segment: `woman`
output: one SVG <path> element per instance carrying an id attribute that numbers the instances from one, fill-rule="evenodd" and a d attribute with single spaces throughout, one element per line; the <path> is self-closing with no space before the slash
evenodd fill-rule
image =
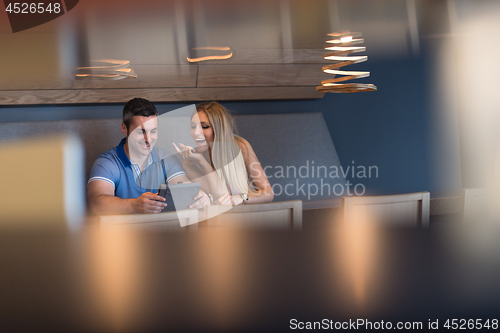
<path id="1" fill-rule="evenodd" d="M 247 203 L 258 203 L 271 202 L 274 197 L 272 188 L 250 144 L 244 139 L 234 134 L 234 122 L 228 111 L 223 106 L 216 102 L 206 102 L 198 105 L 191 119 L 191 135 L 195 143 L 195 147 L 187 146 L 181 143 L 180 148 L 174 144 L 175 150 L 184 157 L 183 166 L 189 178 L 193 181 L 200 182 L 202 190 L 211 195 L 216 204 L 227 205 L 237 205 Z"/>

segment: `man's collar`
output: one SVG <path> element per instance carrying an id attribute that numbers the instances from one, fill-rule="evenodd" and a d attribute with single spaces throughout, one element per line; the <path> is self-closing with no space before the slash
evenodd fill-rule
<path id="1" fill-rule="evenodd" d="M 126 154 L 124 148 L 124 143 L 126 142 L 126 138 L 123 138 L 120 143 L 117 147 L 116 149 L 118 158 L 119 158 L 125 167 L 132 165 L 130 160 Z"/>
<path id="2" fill-rule="evenodd" d="M 116 148 L 118 157 L 126 167 L 131 165 L 131 161 L 130 160 L 126 154 L 124 149 L 124 145 L 126 141 L 126 138 L 123 138 L 120 143 Z M 152 151 L 148 158 L 148 163 L 151 157 L 153 162 L 157 162 L 160 160 L 159 159 L 156 147 L 153 147 Z"/>

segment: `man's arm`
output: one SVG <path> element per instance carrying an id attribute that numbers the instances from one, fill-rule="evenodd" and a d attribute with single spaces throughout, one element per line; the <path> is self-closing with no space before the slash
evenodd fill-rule
<path id="1" fill-rule="evenodd" d="M 167 204 L 165 203 L 166 199 L 153 193 L 149 192 L 143 193 L 139 198 L 133 199 L 124 199 L 114 196 L 114 186 L 106 181 L 98 180 L 93 180 L 87 186 L 87 198 L 90 210 L 92 214 L 97 215 L 125 214 L 138 213 L 160 213 Z"/>

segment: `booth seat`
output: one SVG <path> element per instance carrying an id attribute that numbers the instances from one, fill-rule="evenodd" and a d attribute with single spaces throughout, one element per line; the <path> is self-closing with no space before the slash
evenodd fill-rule
<path id="1" fill-rule="evenodd" d="M 238 134 L 249 141 L 263 166 L 275 193 L 274 202 L 302 200 L 304 209 L 336 206 L 341 207 L 341 189 L 346 185 L 340 169 L 340 162 L 322 113 L 288 113 L 285 114 L 234 115 Z M 0 123 L 0 141 L 22 139 L 64 133 L 79 137 L 83 143 L 85 179 L 87 179 L 93 163 L 100 154 L 118 144 L 123 137 L 120 127 L 121 119 L 94 119 L 90 120 L 71 120 Z M 335 168 L 340 172 L 334 173 Z"/>

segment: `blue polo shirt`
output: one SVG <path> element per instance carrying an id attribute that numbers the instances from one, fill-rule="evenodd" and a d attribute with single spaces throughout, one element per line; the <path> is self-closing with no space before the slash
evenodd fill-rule
<path id="1" fill-rule="evenodd" d="M 117 147 L 111 149 L 105 152 L 97 158 L 92 167 L 88 183 L 97 180 L 105 181 L 113 185 L 115 190 L 115 196 L 125 199 L 136 198 L 146 192 L 158 193 L 159 185 L 167 183 L 172 179 L 185 173 L 180 162 L 166 151 L 154 147 L 149 157 L 149 163 L 144 169 L 141 174 L 134 175 L 134 170 L 133 165 L 127 156 L 124 150 L 124 144 L 127 138 L 124 138 Z"/>

